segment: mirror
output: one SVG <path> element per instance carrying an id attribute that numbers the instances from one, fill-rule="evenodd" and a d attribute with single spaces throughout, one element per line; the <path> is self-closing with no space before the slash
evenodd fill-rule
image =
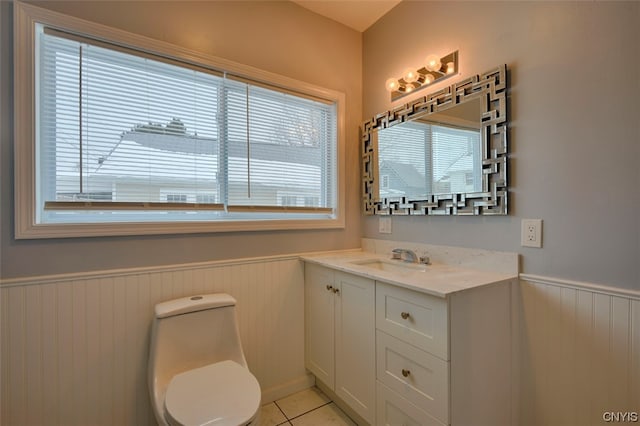
<path id="1" fill-rule="evenodd" d="M 490 72 L 470 78 L 375 117 L 363 125 L 363 172 L 364 207 L 367 214 L 440 215 L 507 215 L 507 173 L 506 65 Z"/>
<path id="2" fill-rule="evenodd" d="M 400 125 L 375 130 L 374 148 L 378 154 L 378 193 L 380 198 L 404 198 L 419 200 L 433 194 L 438 195 L 442 194 L 480 192 L 482 173 L 481 150 L 480 102 L 478 98 L 437 113 L 422 115 Z"/>

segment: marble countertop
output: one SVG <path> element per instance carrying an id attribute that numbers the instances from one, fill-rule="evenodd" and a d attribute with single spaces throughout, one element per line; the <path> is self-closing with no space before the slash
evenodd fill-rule
<path id="1" fill-rule="evenodd" d="M 340 251 L 305 255 L 301 256 L 302 260 L 341 271 L 384 282 L 444 298 L 454 293 L 494 283 L 517 278 L 517 274 L 505 272 L 495 272 L 458 265 L 449 265 L 441 263 L 437 263 L 426 265 L 422 268 L 410 267 L 402 268 L 403 261 L 391 260 L 389 255 L 384 255 L 363 251 Z M 380 261 L 391 265 L 391 270 L 378 269 L 361 263 Z M 393 265 L 399 265 L 396 269 Z"/>

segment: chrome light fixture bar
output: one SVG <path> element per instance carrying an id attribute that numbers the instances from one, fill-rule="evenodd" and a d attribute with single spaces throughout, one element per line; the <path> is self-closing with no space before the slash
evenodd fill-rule
<path id="1" fill-rule="evenodd" d="M 418 69 L 409 68 L 405 70 L 402 77 L 398 78 L 390 78 L 385 82 L 386 89 L 390 92 L 392 102 L 408 94 L 432 85 L 458 73 L 458 51 L 455 51 L 443 57 L 436 55 L 430 55 L 426 57 L 424 65 Z"/>

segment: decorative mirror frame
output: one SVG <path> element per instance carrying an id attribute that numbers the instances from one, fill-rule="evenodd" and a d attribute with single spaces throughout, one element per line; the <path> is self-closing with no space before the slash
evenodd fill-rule
<path id="1" fill-rule="evenodd" d="M 436 92 L 419 98 L 401 106 L 378 115 L 362 124 L 362 149 L 363 193 L 364 214 L 372 215 L 507 215 L 507 166 L 508 160 L 506 99 L 507 85 L 507 73 L 506 64 L 480 75 L 475 75 Z M 432 194 L 422 199 L 405 199 L 407 197 L 379 198 L 378 177 L 378 157 L 375 148 L 377 131 L 427 115 L 443 111 L 475 98 L 481 99 L 482 192 L 464 193 Z"/>

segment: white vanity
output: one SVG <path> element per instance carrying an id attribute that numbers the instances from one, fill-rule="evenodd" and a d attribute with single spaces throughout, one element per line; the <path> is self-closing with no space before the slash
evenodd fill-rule
<path id="1" fill-rule="evenodd" d="M 517 281 L 517 254 L 372 240 L 363 240 L 363 251 L 333 253 L 305 256 L 305 366 L 328 388 L 364 420 L 374 425 L 489 425 L 512 425 L 511 366 L 511 287 Z M 431 258 L 431 265 L 410 264 L 390 259 L 391 250 L 397 247 L 407 248 Z"/>

